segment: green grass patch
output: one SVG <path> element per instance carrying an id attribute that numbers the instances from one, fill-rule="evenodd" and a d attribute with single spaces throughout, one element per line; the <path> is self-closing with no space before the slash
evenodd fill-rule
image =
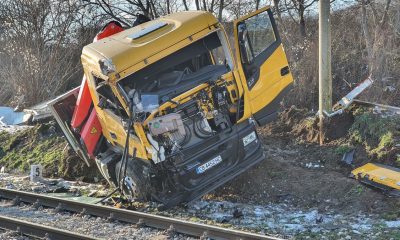
<path id="1" fill-rule="evenodd" d="M 0 132 L 0 165 L 6 167 L 6 169 L 15 169 L 24 172 L 28 171 L 31 164 L 39 164 L 43 165 L 45 169 L 57 169 L 61 164 L 63 156 L 63 149 L 66 143 L 64 139 L 57 134 L 49 132 L 47 126 L 39 125 L 32 128 L 21 130 L 12 134 L 5 132 Z"/>
<path id="2" fill-rule="evenodd" d="M 340 155 L 342 155 L 354 149 L 354 147 L 349 144 L 343 144 L 339 146 L 334 150 L 335 154 Z"/>
<path id="3" fill-rule="evenodd" d="M 378 160 L 383 158 L 389 154 L 396 142 L 396 139 L 400 139 L 400 131 L 399 133 L 400 125 L 400 117 L 383 117 L 379 115 L 368 112 L 362 111 L 355 113 L 355 119 L 353 124 L 350 130 L 350 137 L 352 141 L 356 143 L 360 143 L 364 145 L 369 155 L 375 156 Z M 397 159 L 393 159 L 394 161 Z"/>

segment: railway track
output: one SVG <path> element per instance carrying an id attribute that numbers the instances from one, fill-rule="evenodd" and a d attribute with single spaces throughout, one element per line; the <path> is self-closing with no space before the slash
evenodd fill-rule
<path id="1" fill-rule="evenodd" d="M 275 240 L 280 239 L 275 237 L 236 230 L 224 228 L 216 226 L 198 223 L 151 214 L 99 205 L 85 203 L 52 197 L 44 195 L 8 189 L 0 188 L 0 198 L 5 199 L 14 200 L 14 202 L 22 202 L 32 204 L 39 206 L 54 208 L 60 210 L 67 211 L 95 216 L 123 222 L 135 224 L 139 227 L 148 227 L 167 230 L 171 232 L 175 232 L 185 234 L 190 236 L 199 237 L 203 239 L 228 239 L 232 240 L 237 239 L 271 239 Z M 24 230 L 24 228 L 20 228 L 20 232 Z M 56 239 L 65 239 L 63 238 L 53 238 Z M 82 238 L 74 238 L 78 240 Z M 52 233 L 49 230 L 48 234 Z M 30 227 L 34 227 L 32 224 Z"/>
<path id="2" fill-rule="evenodd" d="M 93 237 L 63 230 L 51 227 L 38 224 L 12 218 L 0 216 L 0 228 L 5 229 L 11 230 L 25 235 L 30 236 L 37 238 L 48 239 L 52 240 L 56 239 L 71 240 L 93 240 L 98 239 Z"/>

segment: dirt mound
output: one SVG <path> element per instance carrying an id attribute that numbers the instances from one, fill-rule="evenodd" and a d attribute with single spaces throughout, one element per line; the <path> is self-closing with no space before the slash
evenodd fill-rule
<path id="1" fill-rule="evenodd" d="M 266 127 L 265 131 L 275 134 L 291 132 L 297 139 L 309 142 L 319 142 L 319 120 L 315 113 L 310 112 L 306 109 L 299 109 L 292 105 L 290 108 L 283 111 L 279 114 L 279 119 L 275 122 Z M 329 142 L 344 137 L 348 132 L 354 121 L 354 118 L 351 112 L 345 112 L 345 113 L 328 118 L 325 119 L 323 134 L 326 142 Z"/>
<path id="2" fill-rule="evenodd" d="M 87 166 L 71 148 L 67 148 L 69 149 L 65 151 L 64 157 L 62 161 L 62 165 L 59 169 L 60 174 L 66 179 L 69 180 L 78 180 L 86 182 L 90 182 L 94 181 L 94 178 L 101 179 L 103 179 L 102 178 L 95 164 L 93 163 L 91 167 L 87 167 Z"/>

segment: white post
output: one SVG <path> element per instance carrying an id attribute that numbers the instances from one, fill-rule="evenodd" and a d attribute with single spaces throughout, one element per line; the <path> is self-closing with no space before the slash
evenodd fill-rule
<path id="1" fill-rule="evenodd" d="M 42 165 L 38 164 L 39 165 L 31 165 L 30 177 L 30 181 L 33 182 L 40 182 L 42 179 L 42 175 L 43 169 Z"/>

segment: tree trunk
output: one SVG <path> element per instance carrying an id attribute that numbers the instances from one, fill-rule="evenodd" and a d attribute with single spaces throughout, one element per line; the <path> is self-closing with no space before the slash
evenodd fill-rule
<path id="1" fill-rule="evenodd" d="M 188 11 L 189 10 L 186 0 L 183 0 L 183 3 L 186 11 Z"/>
<path id="2" fill-rule="evenodd" d="M 367 51 L 369 66 L 369 72 L 371 71 L 371 67 L 373 55 L 373 50 L 372 41 L 368 25 L 367 13 L 366 8 L 366 4 L 365 0 L 361 0 L 361 23 L 364 36 L 365 40 L 366 47 Z"/>
<path id="3" fill-rule="evenodd" d="M 300 1 L 302 2 L 299 2 L 299 14 L 300 22 L 299 20 L 300 33 L 303 38 L 306 37 L 306 27 L 304 15 L 305 9 L 304 5 L 304 1 Z"/>
<path id="4" fill-rule="evenodd" d="M 277 16 L 279 21 L 282 21 L 282 19 L 279 6 L 280 0 L 273 0 L 274 5 L 276 14 Z"/>
<path id="5" fill-rule="evenodd" d="M 213 13 L 214 8 L 215 0 L 212 0 L 208 9 L 209 12 Z"/>
<path id="6" fill-rule="evenodd" d="M 201 1 L 203 2 L 203 10 L 206 11 L 207 11 L 207 7 L 206 2 L 205 0 Z"/>
<path id="7" fill-rule="evenodd" d="M 279 26 L 281 27 L 282 31 L 282 35 L 284 36 L 288 46 L 292 46 L 291 38 L 287 37 L 287 32 L 288 32 L 286 27 L 282 19 L 281 11 L 279 6 L 280 2 L 280 0 L 273 0 L 274 3 L 275 13 L 277 17 L 277 21 Z"/>
<path id="8" fill-rule="evenodd" d="M 168 14 L 172 13 L 170 11 L 170 2 L 171 1 L 167 0 L 166 1 L 167 7 L 166 5 L 167 9 L 167 14 Z"/>
<path id="9" fill-rule="evenodd" d="M 300 29 L 300 33 L 303 38 L 306 37 L 306 28 L 304 16 L 303 15 L 300 19 L 299 25 Z"/>
<path id="10" fill-rule="evenodd" d="M 224 0 L 220 0 L 220 4 L 219 8 L 218 19 L 221 23 L 222 20 L 222 14 L 224 6 Z"/>
<path id="11" fill-rule="evenodd" d="M 149 8 L 153 10 L 151 11 L 153 16 L 154 16 L 153 19 L 160 17 L 159 16 L 159 15 L 156 10 L 154 3 L 154 1 L 150 1 L 151 5 L 151 8 Z"/>
<path id="12" fill-rule="evenodd" d="M 196 8 L 196 10 L 200 10 L 200 7 L 199 0 L 195 0 Z"/>

